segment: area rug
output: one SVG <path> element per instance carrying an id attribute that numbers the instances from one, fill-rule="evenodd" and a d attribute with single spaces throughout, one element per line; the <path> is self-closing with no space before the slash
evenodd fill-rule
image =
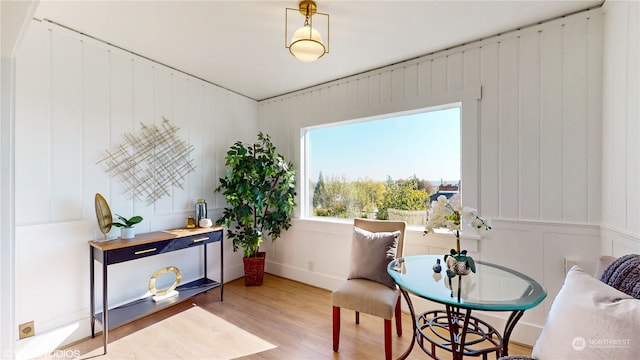
<path id="1" fill-rule="evenodd" d="M 132 359 L 187 359 L 230 360 L 275 348 L 276 346 L 250 333 L 201 308 L 196 306 L 108 344 L 106 355 L 102 355 L 103 351 L 102 347 L 91 352 L 83 355 L 78 359 L 107 359 L 111 360 Z"/>

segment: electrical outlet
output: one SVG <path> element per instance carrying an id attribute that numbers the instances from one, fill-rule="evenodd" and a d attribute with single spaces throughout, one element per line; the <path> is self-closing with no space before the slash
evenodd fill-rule
<path id="1" fill-rule="evenodd" d="M 565 258 L 564 260 L 565 272 L 566 273 L 575 265 L 579 265 L 578 262 L 578 261 L 570 259 Z"/>
<path id="2" fill-rule="evenodd" d="M 22 339 L 34 336 L 35 332 L 34 321 L 32 321 L 19 325 L 19 339 Z"/>

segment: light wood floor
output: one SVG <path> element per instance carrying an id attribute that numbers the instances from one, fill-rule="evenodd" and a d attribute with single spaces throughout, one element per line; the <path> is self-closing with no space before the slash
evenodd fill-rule
<path id="1" fill-rule="evenodd" d="M 360 325 L 355 325 L 352 311 L 343 309 L 339 352 L 334 353 L 332 349 L 332 314 L 329 291 L 279 277 L 267 274 L 261 287 L 245 287 L 242 278 L 224 285 L 224 302 L 219 300 L 220 290 L 216 289 L 205 294 L 201 294 L 185 302 L 112 330 L 109 333 L 111 342 L 188 308 L 195 304 L 277 346 L 277 348 L 243 358 L 252 359 L 384 359 L 383 320 L 361 313 Z M 411 342 L 411 324 L 409 314 L 403 314 L 403 336 L 397 337 L 393 331 L 393 358 L 401 355 Z M 83 354 L 102 347 L 102 336 L 97 336 L 72 345 L 67 349 L 78 350 Z M 509 349 L 511 355 L 525 355 L 530 356 L 532 348 L 511 343 Z M 408 359 L 424 359 L 429 358 L 419 348 L 415 347 Z M 437 354 L 447 360 L 451 358 L 448 353 L 440 351 Z"/>

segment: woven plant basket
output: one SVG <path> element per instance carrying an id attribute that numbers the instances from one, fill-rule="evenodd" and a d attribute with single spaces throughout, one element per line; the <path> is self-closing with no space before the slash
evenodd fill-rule
<path id="1" fill-rule="evenodd" d="M 245 282 L 245 286 L 261 286 L 263 282 L 264 275 L 265 257 L 266 256 L 265 252 L 258 252 L 256 257 L 247 257 L 243 258 L 244 266 Z"/>

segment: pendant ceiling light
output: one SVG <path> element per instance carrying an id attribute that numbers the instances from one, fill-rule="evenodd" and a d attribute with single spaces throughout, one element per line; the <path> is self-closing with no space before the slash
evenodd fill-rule
<path id="1" fill-rule="evenodd" d="M 299 60 L 303 62 L 311 62 L 316 60 L 329 52 L 329 15 L 317 12 L 316 2 L 309 0 L 300 1 L 298 9 L 287 8 L 285 16 L 285 47 L 289 49 L 290 53 Z M 290 37 L 289 30 L 289 13 L 292 11 L 297 11 L 304 16 L 304 22 L 303 26 L 299 28 Z M 325 33 L 326 45 L 320 32 Z M 321 19 L 326 19 L 326 25 L 324 21 L 317 21 Z"/>

